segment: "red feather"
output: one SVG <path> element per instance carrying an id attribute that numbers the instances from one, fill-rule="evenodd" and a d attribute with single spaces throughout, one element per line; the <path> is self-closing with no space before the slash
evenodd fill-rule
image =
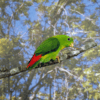
<path id="1" fill-rule="evenodd" d="M 42 57 L 42 54 L 41 54 L 37 56 L 36 55 L 35 53 L 32 58 L 27 67 L 28 69 L 30 67 Z"/>

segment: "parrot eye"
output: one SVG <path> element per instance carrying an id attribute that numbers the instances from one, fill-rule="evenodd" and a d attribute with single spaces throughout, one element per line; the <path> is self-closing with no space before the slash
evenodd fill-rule
<path id="1" fill-rule="evenodd" d="M 70 38 L 67 39 L 70 41 Z"/>

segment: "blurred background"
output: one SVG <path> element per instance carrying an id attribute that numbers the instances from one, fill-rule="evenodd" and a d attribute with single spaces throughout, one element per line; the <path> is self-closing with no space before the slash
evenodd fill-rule
<path id="1" fill-rule="evenodd" d="M 84 42 L 91 38 L 98 44 L 98 46 L 90 49 L 85 52 L 78 55 L 70 59 L 63 61 L 63 63 L 50 66 L 47 66 L 43 68 L 34 69 L 30 71 L 22 72 L 16 75 L 0 79 L 0 100 L 100 100 L 100 0 L 0 0 L 0 68 L 8 68 L 9 70 L 20 66 L 26 67 L 29 60 L 33 56 L 34 52 L 41 42 L 50 37 L 55 35 L 62 34 L 68 35 L 74 38 L 74 46 L 78 48 L 82 46 Z M 66 71 L 62 71 L 58 68 L 61 68 Z M 82 78 L 84 82 L 80 80 Z"/>

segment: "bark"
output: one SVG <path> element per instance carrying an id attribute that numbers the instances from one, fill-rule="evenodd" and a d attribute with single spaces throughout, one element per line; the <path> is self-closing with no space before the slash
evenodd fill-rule
<path id="1" fill-rule="evenodd" d="M 81 53 L 88 50 L 89 49 L 94 47 L 98 45 L 91 39 L 89 39 L 88 42 L 84 43 L 86 44 L 81 47 L 77 49 L 79 50 L 75 50 L 68 52 L 70 53 L 66 53 L 62 55 L 60 55 L 60 63 L 65 60 L 69 59 L 75 56 L 76 56 Z M 30 71 L 34 69 L 36 69 L 34 68 L 30 70 L 27 70 L 25 65 L 23 68 L 23 66 L 19 66 L 15 68 L 14 68 L 9 71 L 7 70 L 9 69 L 0 69 L 0 79 L 3 78 L 4 78 L 18 74 L 26 71 Z M 43 64 L 44 63 L 40 63 L 36 68 L 39 68 L 45 67 L 51 65 L 53 65 L 59 63 L 57 59 L 54 61 L 52 61 L 52 60 L 48 62 Z"/>

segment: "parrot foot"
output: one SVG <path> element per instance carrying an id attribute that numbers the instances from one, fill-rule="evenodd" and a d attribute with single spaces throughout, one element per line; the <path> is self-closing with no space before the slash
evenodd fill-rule
<path id="1" fill-rule="evenodd" d="M 56 56 L 56 58 L 60 64 L 60 57 L 58 56 Z"/>
<path id="2" fill-rule="evenodd" d="M 80 50 L 80 48 L 73 48 L 76 50 Z"/>

